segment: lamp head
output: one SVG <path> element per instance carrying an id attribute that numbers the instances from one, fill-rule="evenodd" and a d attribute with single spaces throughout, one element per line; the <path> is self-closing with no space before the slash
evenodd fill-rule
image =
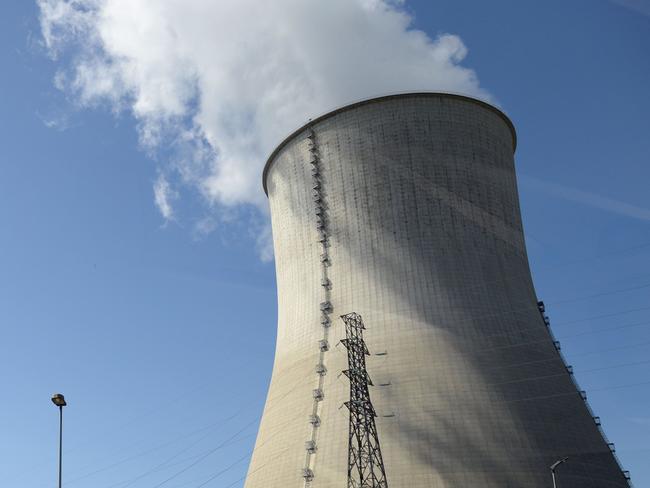
<path id="1" fill-rule="evenodd" d="M 66 406 L 67 404 L 63 395 L 59 393 L 57 393 L 52 396 L 52 401 L 56 406 L 61 407 Z"/>
<path id="2" fill-rule="evenodd" d="M 551 471 L 555 470 L 556 467 L 565 462 L 570 458 L 567 457 L 565 457 L 558 460 L 550 466 Z"/>

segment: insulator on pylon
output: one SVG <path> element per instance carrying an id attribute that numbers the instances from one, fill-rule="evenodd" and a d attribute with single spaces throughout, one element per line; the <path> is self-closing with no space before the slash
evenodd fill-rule
<path id="1" fill-rule="evenodd" d="M 309 422 L 312 426 L 316 427 L 320 426 L 321 422 L 320 418 L 318 415 L 314 414 L 309 416 Z"/>
<path id="2" fill-rule="evenodd" d="M 312 440 L 310 440 L 305 442 L 305 450 L 311 454 L 315 453 L 317 449 L 316 442 Z"/>
<path id="3" fill-rule="evenodd" d="M 324 364 L 320 363 L 318 364 L 317 364 L 315 369 L 317 374 L 321 375 L 319 376 L 323 376 L 327 373 L 327 369 Z"/>
<path id="4" fill-rule="evenodd" d="M 319 341 L 319 348 L 321 352 L 325 352 L 329 350 L 329 344 L 327 340 L 324 339 Z"/>
<path id="5" fill-rule="evenodd" d="M 313 398 L 317 401 L 322 401 L 324 398 L 324 394 L 322 390 L 323 389 L 318 388 L 313 390 Z"/>

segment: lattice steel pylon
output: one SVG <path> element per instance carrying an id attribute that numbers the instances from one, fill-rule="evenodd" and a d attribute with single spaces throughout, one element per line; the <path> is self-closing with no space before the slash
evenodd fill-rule
<path id="1" fill-rule="evenodd" d="M 366 369 L 365 355 L 370 355 L 363 339 L 364 324 L 360 315 L 354 312 L 342 316 L 346 329 L 346 338 L 341 341 L 347 350 L 348 360 L 348 369 L 343 372 L 350 380 L 350 400 L 344 403 L 349 410 L 348 488 L 387 488 L 388 485 L 375 422 L 376 413 L 371 402 L 368 388 L 372 383 Z"/>

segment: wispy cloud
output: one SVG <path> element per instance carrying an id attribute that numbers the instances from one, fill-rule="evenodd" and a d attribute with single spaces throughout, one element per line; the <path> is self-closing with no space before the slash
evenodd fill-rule
<path id="1" fill-rule="evenodd" d="M 129 111 L 138 122 L 140 141 L 150 151 L 162 146 L 176 154 L 161 169 L 169 177 L 174 174 L 174 184 L 195 188 L 220 218 L 224 209 L 248 204 L 261 209 L 267 205 L 260 184 L 260 173 L 266 156 L 286 134 L 313 116 L 349 102 L 396 91 L 423 90 L 453 91 L 489 99 L 473 71 L 461 65 L 468 51 L 459 36 L 444 33 L 433 39 L 411 25 L 413 20 L 402 0 L 219 0 L 36 0 L 40 9 L 41 30 L 44 44 L 58 68 L 55 84 L 80 106 L 103 106 L 113 111 Z M 155 200 L 163 215 L 173 215 L 168 198 L 163 197 L 162 185 Z"/>
<path id="2" fill-rule="evenodd" d="M 610 0 L 615 4 L 649 17 L 650 17 L 650 0 Z"/>
<path id="3" fill-rule="evenodd" d="M 47 128 L 59 131 L 64 131 L 71 127 L 71 123 L 69 114 L 62 112 L 52 112 L 46 115 L 40 112 L 36 112 L 36 115 Z"/>
<path id="4" fill-rule="evenodd" d="M 269 222 L 267 221 L 258 225 L 255 237 L 261 260 L 267 262 L 271 261 L 273 258 L 273 247 L 271 226 Z"/>
<path id="5" fill-rule="evenodd" d="M 155 204 L 166 222 L 174 220 L 174 211 L 172 203 L 178 196 L 177 192 L 173 190 L 165 175 L 161 173 L 158 176 L 153 185 L 154 197 Z"/>
<path id="6" fill-rule="evenodd" d="M 525 175 L 518 175 L 519 181 L 524 185 L 537 190 L 542 191 L 552 196 L 609 212 L 631 218 L 644 221 L 650 221 L 650 209 L 633 205 L 622 201 L 598 194 L 571 187 Z"/>
<path id="7" fill-rule="evenodd" d="M 193 230 L 193 234 L 194 238 L 198 240 L 213 233 L 218 227 L 218 222 L 213 216 L 209 215 L 203 217 L 199 219 L 194 223 Z"/>

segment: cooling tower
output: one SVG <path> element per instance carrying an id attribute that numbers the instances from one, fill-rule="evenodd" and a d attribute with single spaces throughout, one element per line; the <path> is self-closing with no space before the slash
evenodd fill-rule
<path id="1" fill-rule="evenodd" d="M 388 485 L 395 488 L 537 488 L 552 486 L 550 464 L 568 456 L 567 462 L 557 467 L 557 485 L 561 488 L 597 488 L 628 487 L 627 480 L 564 361 L 539 309 L 530 274 L 522 227 L 514 167 L 515 133 L 512 122 L 496 108 L 471 98 L 439 93 L 411 93 L 378 98 L 346 106 L 309 122 L 282 142 L 270 157 L 264 172 L 264 186 L 270 201 L 277 276 L 279 313 L 275 361 L 270 387 L 245 486 L 249 488 L 346 488 L 349 444 L 349 379 L 341 372 L 348 368 L 342 315 L 355 312 L 364 317 L 364 337 L 370 353 L 365 363 L 373 385 L 369 388 Z"/>

